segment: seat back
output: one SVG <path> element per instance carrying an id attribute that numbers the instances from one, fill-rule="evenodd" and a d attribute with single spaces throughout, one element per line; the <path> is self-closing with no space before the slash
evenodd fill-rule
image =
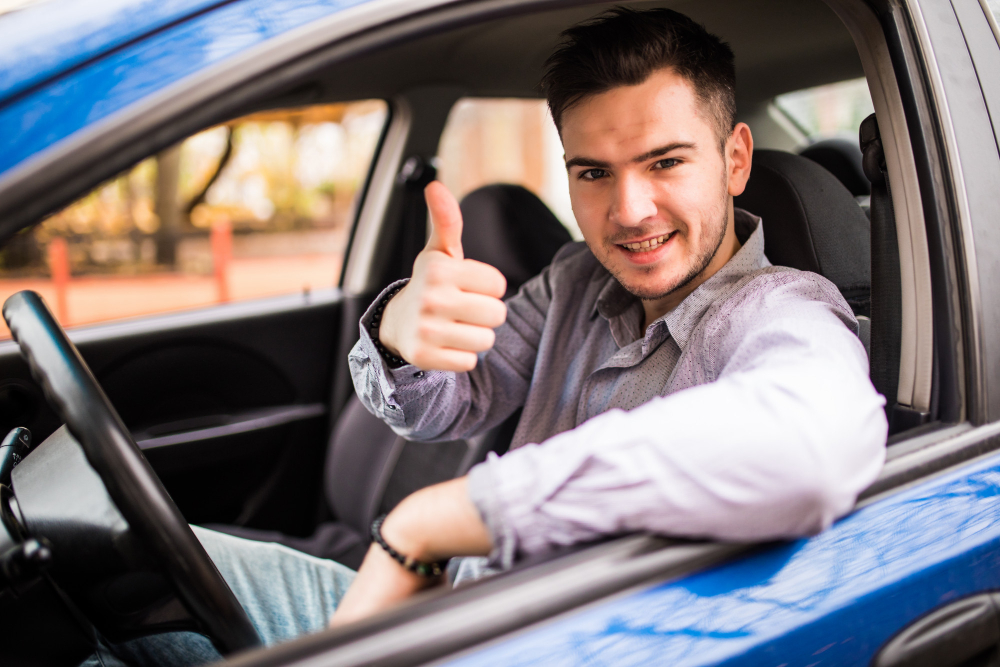
<path id="1" fill-rule="evenodd" d="M 507 297 L 513 295 L 522 284 L 542 271 L 550 263 L 557 250 L 572 239 L 568 231 L 538 197 L 523 187 L 509 184 L 494 184 L 479 188 L 463 198 L 460 206 L 466 223 L 463 228 L 462 243 L 466 257 L 487 263 L 499 269 L 508 281 Z"/>
<path id="2" fill-rule="evenodd" d="M 833 175 L 856 197 L 863 197 L 871 194 L 871 185 L 864 172 L 862 164 L 862 152 L 857 142 L 836 138 L 815 142 L 799 151 L 799 155 L 815 162 L 823 167 Z"/>
<path id="3" fill-rule="evenodd" d="M 324 488 L 329 507 L 336 517 L 366 538 L 368 528 L 378 513 L 388 511 L 405 496 L 418 489 L 462 474 L 489 451 L 505 452 L 516 425 L 517 416 L 490 432 L 469 440 L 429 443 L 414 443 L 399 437 L 382 421 L 367 411 L 356 396 L 352 396 L 338 418 L 330 439 L 325 467 Z M 468 195 L 460 203 L 464 221 L 462 241 L 465 257 L 493 265 L 505 275 L 508 285 L 507 296 L 514 294 L 523 282 L 540 272 L 563 244 L 572 240 L 568 232 L 542 201 L 523 187 L 505 184 L 484 186 Z"/>
<path id="4" fill-rule="evenodd" d="M 858 316 L 870 317 L 871 270 L 870 265 L 870 222 L 854 197 L 839 180 L 816 162 L 793 154 L 769 150 L 756 150 L 753 155 L 752 171 L 744 193 L 735 198 L 735 205 L 762 217 L 766 256 L 774 264 L 815 272 L 827 278 L 836 285 Z"/>

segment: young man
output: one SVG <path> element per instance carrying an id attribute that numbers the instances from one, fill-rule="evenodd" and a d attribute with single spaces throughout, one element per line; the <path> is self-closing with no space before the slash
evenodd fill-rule
<path id="1" fill-rule="evenodd" d="M 433 229 L 408 282 L 390 286 L 363 317 L 361 339 L 349 356 L 356 389 L 368 408 L 409 439 L 461 439 L 498 424 L 520 407 L 524 409 L 509 453 L 473 468 L 468 476 L 421 490 L 404 500 L 381 524 L 381 544 L 373 544 L 356 576 L 334 563 L 319 561 L 273 545 L 246 542 L 199 529 L 198 535 L 269 644 L 332 624 L 347 623 L 386 608 L 442 578 L 422 575 L 454 556 L 489 556 L 494 565 L 507 568 L 517 556 L 630 530 L 726 540 L 763 540 L 815 533 L 846 512 L 882 467 L 887 428 L 881 399 L 868 380 L 867 358 L 851 311 L 834 285 L 820 276 L 768 264 L 759 219 L 732 206 L 749 178 L 753 145 L 749 127 L 735 121 L 733 53 L 690 19 L 670 10 L 617 10 L 565 32 L 566 41 L 550 59 L 543 85 L 564 146 L 573 207 L 586 243 L 566 245 L 547 269 L 504 304 L 505 279 L 495 268 L 462 258 L 460 208 L 443 186 L 433 182 L 426 191 Z M 214 656 L 206 640 L 189 636 L 145 639 L 117 652 L 131 661 L 192 664 Z"/>
<path id="2" fill-rule="evenodd" d="M 564 246 L 550 266 L 505 305 L 499 299 L 506 287 L 498 270 L 463 258 L 458 204 L 439 183 L 426 190 L 434 230 L 405 287 L 391 286 L 362 319 L 362 337 L 350 358 L 356 389 L 366 405 L 399 433 L 413 440 L 464 438 L 500 423 L 519 407 L 524 409 L 509 453 L 473 468 L 468 476 L 415 493 L 392 512 L 382 526 L 382 538 L 397 552 L 426 563 L 460 555 L 489 554 L 494 564 L 505 568 L 518 556 L 627 530 L 728 540 L 761 540 L 815 533 L 852 508 L 858 493 L 874 480 L 883 463 L 886 428 L 882 400 L 868 380 L 867 360 L 852 312 L 833 284 L 819 276 L 768 264 L 759 220 L 732 205 L 749 178 L 753 145 L 749 127 L 735 122 L 734 67 L 731 49 L 692 21 L 670 10 L 618 10 L 566 32 L 566 41 L 550 59 L 543 84 L 564 147 L 574 212 L 586 243 Z M 349 621 L 384 607 L 428 583 L 408 573 L 375 544 L 334 619 Z"/>

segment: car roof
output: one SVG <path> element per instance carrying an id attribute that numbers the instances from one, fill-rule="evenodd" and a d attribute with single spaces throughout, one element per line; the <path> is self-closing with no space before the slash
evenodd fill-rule
<path id="1" fill-rule="evenodd" d="M 194 15 L 231 0 L 104 0 L 100 2 L 86 2 L 79 0 L 46 0 L 0 15 L 0 102 L 107 53 L 128 43 L 142 38 Z"/>
<path id="2" fill-rule="evenodd" d="M 224 2 L 201 0 L 109 0 L 100 19 L 76 5 L 87 7 L 92 3 L 67 0 L 52 0 L 0 17 L 3 71 L 14 71 L 5 82 L 0 97 L 0 126 L 18 128 L 0 138 L 0 179 L 17 166 L 64 139 L 177 82 L 249 50 L 266 41 L 368 0 L 231 0 Z M 33 38 L 17 37 L 19 47 L 29 50 L 23 61 L 5 41 L 19 30 Z M 118 5 L 119 12 L 110 11 L 110 5 Z M 148 14 L 131 22 L 136 14 Z M 66 7 L 67 17 L 58 15 Z M 43 26 L 50 19 L 54 27 Z M 121 25 L 113 26 L 117 16 Z"/>

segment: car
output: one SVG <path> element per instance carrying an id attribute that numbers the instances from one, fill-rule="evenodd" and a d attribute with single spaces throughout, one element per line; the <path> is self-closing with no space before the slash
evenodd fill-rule
<path id="1" fill-rule="evenodd" d="M 993 0 L 721 0 L 628 3 L 637 7 L 669 6 L 690 15 L 731 44 L 737 56 L 739 116 L 755 131 L 758 172 L 775 176 L 742 203 L 765 218 L 771 260 L 827 273 L 848 299 L 868 333 L 874 385 L 886 396 L 890 428 L 886 466 L 853 511 L 816 536 L 768 544 L 725 544 L 632 534 L 523 560 L 513 570 L 451 590 L 438 589 L 363 622 L 267 649 L 186 525 L 194 522 L 313 549 L 324 525 L 341 541 L 340 559 L 354 564 L 367 542 L 364 523 L 412 489 L 459 473 L 491 450 L 502 452 L 512 424 L 473 442 L 412 444 L 385 433 L 357 407 L 346 364 L 361 314 L 383 287 L 406 274 L 427 230 L 420 187 L 445 167 L 446 128 L 461 106 L 485 98 L 523 99 L 538 108 L 541 65 L 563 29 L 612 6 L 609 2 L 554 0 L 117 0 L 107 3 L 43 0 L 0 14 L 0 213 L 5 280 L 26 279 L 19 265 L 45 272 L 43 288 L 16 291 L 3 308 L 14 339 L 0 346 L 0 600 L 0 657 L 10 665 L 76 665 L 91 652 L 96 631 L 113 641 L 177 628 L 205 632 L 233 665 L 587 664 L 994 665 L 1000 656 L 1000 294 L 987 289 L 1000 275 L 996 195 L 1000 190 L 1000 9 Z M 228 162 L 241 123 L 280 121 L 293 128 L 343 117 L 345 104 L 372 100 L 366 108 L 378 119 L 342 217 L 344 267 L 336 284 L 331 262 L 326 283 L 240 301 L 219 269 L 241 238 L 240 215 L 270 219 L 271 209 L 232 209 L 205 197 Z M 74 328 L 66 284 L 83 235 L 108 258 L 122 237 L 74 228 L 63 214 L 99 188 L 141 168 L 163 188 L 177 143 L 215 131 L 216 164 L 191 194 L 189 235 L 169 234 L 167 208 L 126 247 L 152 265 L 177 267 L 183 241 L 208 282 L 184 287 L 217 290 L 217 305 L 167 312 L 165 291 L 137 298 L 154 313 Z M 775 103 L 784 94 L 863 78 L 874 112 L 828 160 L 798 117 Z M 551 150 L 529 123 L 519 127 L 517 151 Z M 511 141 L 495 142 L 483 163 L 499 163 Z M 117 306 L 122 294 L 94 291 L 98 305 Z M 798 216 L 805 226 L 780 234 L 780 221 Z M 327 185 L 314 183 L 309 196 L 316 207 Z M 873 184 L 851 191 L 860 168 Z"/>

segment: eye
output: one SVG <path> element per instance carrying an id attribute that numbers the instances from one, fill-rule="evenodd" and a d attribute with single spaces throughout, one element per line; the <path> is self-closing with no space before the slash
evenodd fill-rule
<path id="1" fill-rule="evenodd" d="M 608 173 L 606 170 L 594 168 L 584 170 L 579 173 L 578 179 L 592 181 L 607 177 Z"/>
<path id="2" fill-rule="evenodd" d="M 680 159 L 674 158 L 666 158 L 658 161 L 654 164 L 654 169 L 669 169 L 681 163 Z"/>

